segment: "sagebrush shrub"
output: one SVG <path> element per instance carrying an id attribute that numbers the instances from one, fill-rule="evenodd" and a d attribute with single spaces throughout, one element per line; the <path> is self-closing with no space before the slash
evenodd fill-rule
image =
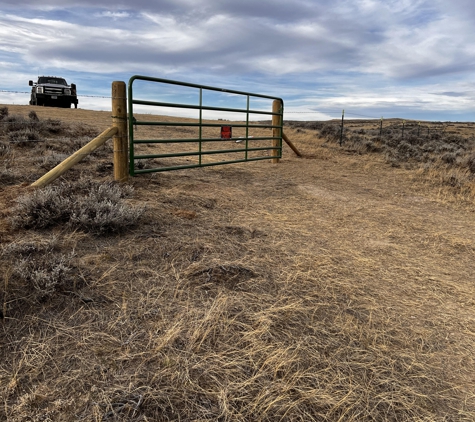
<path id="1" fill-rule="evenodd" d="M 475 152 L 468 157 L 466 163 L 467 161 L 467 166 L 470 172 L 475 174 Z"/>
<path id="2" fill-rule="evenodd" d="M 133 188 L 129 186 L 121 186 L 115 183 L 98 183 L 84 178 L 76 182 L 62 183 L 55 186 L 49 186 L 19 197 L 11 221 L 14 228 L 27 228 L 40 229 L 63 224 L 74 229 L 81 229 L 96 234 L 116 233 L 137 223 L 144 211 L 144 207 L 133 207 L 122 200 L 133 192 Z"/>
<path id="3" fill-rule="evenodd" d="M 0 142 L 0 157 L 2 157 L 6 156 L 10 154 L 11 150 L 10 146 L 7 144 L 5 144 Z"/>
<path id="4" fill-rule="evenodd" d="M 87 138 L 89 142 L 90 140 L 95 137 L 100 133 L 94 128 L 86 125 L 80 124 L 71 123 L 71 124 L 64 128 L 64 135 L 71 139 L 82 138 Z M 107 144 L 102 147 L 109 146 Z"/>
<path id="5" fill-rule="evenodd" d="M 0 185 L 9 185 L 13 184 L 17 181 L 18 175 L 10 169 L 3 167 L 5 168 L 0 168 Z"/>
<path id="6" fill-rule="evenodd" d="M 75 268 L 72 263 L 75 254 L 71 253 L 67 254 L 61 253 L 61 245 L 58 237 L 54 235 L 40 240 L 18 240 L 4 246 L 0 249 L 0 256 L 11 263 L 12 276 L 17 287 L 22 286 L 24 293 L 31 294 L 38 299 L 44 299 L 51 296 L 59 290 L 70 288 L 75 285 Z"/>
<path id="7" fill-rule="evenodd" d="M 10 135 L 11 141 L 16 141 L 15 137 L 17 137 L 22 133 L 25 135 L 30 133 L 34 133 L 38 136 L 46 136 L 52 134 L 60 134 L 68 130 L 69 126 L 61 121 L 56 119 L 52 119 L 40 120 L 35 111 L 29 113 L 28 118 L 20 115 L 9 115 L 7 110 L 0 109 L 0 120 L 2 121 L 2 125 L 0 125 L 0 132 L 7 135 L 16 133 L 16 135 Z"/>
<path id="8" fill-rule="evenodd" d="M 21 196 L 16 200 L 17 204 L 14 210 L 11 220 L 13 228 L 40 229 L 68 222 L 70 216 L 72 203 L 69 193 L 63 183 L 58 186 L 49 186 Z"/>
<path id="9" fill-rule="evenodd" d="M 331 141 L 335 141 L 339 139 L 341 133 L 341 129 L 339 126 L 332 124 L 327 124 L 322 127 L 322 128 L 320 132 L 321 136 L 327 138 L 327 140 Z"/>
<path id="10" fill-rule="evenodd" d="M 457 154 L 453 152 L 447 152 L 441 156 L 441 160 L 446 163 L 448 164 L 452 164 L 456 163 L 457 159 Z"/>
<path id="11" fill-rule="evenodd" d="M 397 150 L 399 154 L 407 159 L 408 158 L 418 158 L 420 155 L 420 149 L 415 146 L 405 141 L 401 141 L 397 146 Z"/>
<path id="12" fill-rule="evenodd" d="M 38 116 L 37 117 L 37 113 L 33 110 L 30 111 L 28 116 L 30 120 L 38 122 L 40 120 Z"/>
<path id="13" fill-rule="evenodd" d="M 13 257 L 17 257 L 24 258 L 32 254 L 37 253 L 49 253 L 59 248 L 59 239 L 57 235 L 52 235 L 52 236 L 38 240 L 25 240 L 21 239 L 5 245 L 0 249 L 0 256 Z"/>
<path id="14" fill-rule="evenodd" d="M 68 255 L 47 253 L 40 256 L 30 256 L 26 258 L 18 260 L 14 265 L 13 270 L 13 275 L 20 278 L 28 287 L 32 287 L 40 298 L 52 296 L 57 290 L 61 290 L 70 285 L 74 284 L 74 280 L 73 267 L 69 266 L 73 255 Z"/>
<path id="15" fill-rule="evenodd" d="M 142 210 L 138 210 L 127 205 L 108 200 L 95 201 L 92 196 L 82 199 L 76 211 L 71 214 L 70 223 L 73 227 L 77 227 L 96 234 L 116 233 L 135 224 L 142 214 Z"/>
<path id="16" fill-rule="evenodd" d="M 453 172 L 445 174 L 444 174 L 442 178 L 443 183 L 447 184 L 448 186 L 455 187 L 460 187 L 462 184 L 462 182 L 458 174 L 452 173 Z"/>
<path id="17" fill-rule="evenodd" d="M 47 170 L 49 170 L 55 167 L 69 157 L 69 155 L 65 154 L 50 154 L 52 155 L 38 156 L 33 160 L 34 163 Z"/>
<path id="18" fill-rule="evenodd" d="M 404 137 L 406 142 L 407 142 L 412 145 L 422 145 L 424 142 L 424 140 L 416 135 L 415 133 L 411 133 Z"/>
<path id="19" fill-rule="evenodd" d="M 8 138 L 10 142 L 21 143 L 32 141 L 39 141 L 40 139 L 40 134 L 36 128 L 25 128 L 16 131 L 12 131 L 8 134 Z"/>
<path id="20" fill-rule="evenodd" d="M 385 155 L 385 159 L 387 163 L 391 165 L 393 167 L 397 168 L 401 167 L 401 163 L 398 157 L 393 154 L 389 152 L 388 151 Z"/>
<path id="21" fill-rule="evenodd" d="M 22 116 L 10 115 L 6 114 L 2 119 L 2 125 L 0 125 L 2 132 L 7 134 L 12 132 L 16 132 L 29 129 L 32 129 L 35 124 L 37 124 L 26 118 Z"/>
<path id="22" fill-rule="evenodd" d="M 132 196 L 134 190 L 132 186 L 128 185 L 123 185 L 113 182 L 100 183 L 87 178 L 83 178 L 74 182 L 64 183 L 62 184 L 67 187 L 70 192 L 75 195 L 92 196 L 97 200 L 105 200 L 109 199 L 115 201 Z"/>
<path id="23" fill-rule="evenodd" d="M 367 152 L 377 152 L 381 151 L 381 148 L 371 140 L 366 140 L 363 142 L 363 146 Z"/>
<path id="24" fill-rule="evenodd" d="M 77 205 L 71 215 L 70 220 L 71 225 L 96 234 L 101 234 L 118 232 L 127 227 L 134 225 L 143 213 L 143 208 L 133 208 L 121 200 L 128 196 L 133 192 L 133 188 L 129 186 L 124 186 L 114 183 L 97 184 L 86 180 L 83 185 L 77 186 L 86 194 L 78 198 Z"/>
<path id="25" fill-rule="evenodd" d="M 0 109 L 0 120 L 2 120 L 9 115 L 9 111 L 8 107 L 3 107 L 1 108 Z"/>
<path id="26" fill-rule="evenodd" d="M 40 122 L 41 126 L 41 131 L 51 134 L 59 134 L 63 132 L 66 128 L 62 121 L 57 119 L 47 119 L 45 120 Z"/>
<path id="27" fill-rule="evenodd" d="M 436 153 L 453 152 L 457 150 L 458 148 L 459 147 L 455 144 L 451 144 L 444 142 L 437 144 L 436 150 L 435 151 Z"/>
<path id="28" fill-rule="evenodd" d="M 0 142 L 0 185 L 12 184 L 18 179 L 19 175 L 19 167 L 14 165 L 14 152 L 12 147 L 8 144 Z"/>

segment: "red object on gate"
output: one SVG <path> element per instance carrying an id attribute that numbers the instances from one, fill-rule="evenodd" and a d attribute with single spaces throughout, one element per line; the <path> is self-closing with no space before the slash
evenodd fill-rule
<path id="1" fill-rule="evenodd" d="M 221 126 L 221 139 L 231 139 L 232 137 L 232 126 Z"/>

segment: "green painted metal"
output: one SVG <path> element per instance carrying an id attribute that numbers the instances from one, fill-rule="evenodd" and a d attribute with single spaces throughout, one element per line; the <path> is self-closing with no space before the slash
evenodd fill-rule
<path id="1" fill-rule="evenodd" d="M 249 128 L 269 129 L 280 128 L 279 134 L 283 134 L 283 102 L 281 98 L 258 94 L 194 84 L 159 78 L 136 75 L 130 78 L 128 85 L 129 140 L 129 172 L 131 176 L 146 173 L 230 164 L 252 161 L 269 160 L 277 157 L 271 156 L 250 157 L 248 152 L 270 150 L 278 150 L 277 158 L 282 158 L 282 136 L 276 138 L 272 136 L 256 137 L 249 137 Z M 246 123 L 228 124 L 234 128 L 245 128 L 245 137 L 233 137 L 225 141 L 244 141 L 243 148 L 206 150 L 202 148 L 204 143 L 224 142 L 221 138 L 203 138 L 203 128 L 218 128 L 224 124 L 218 123 L 203 122 L 203 110 L 221 112 L 242 113 Z M 134 98 L 134 81 L 142 81 L 193 88 L 198 90 L 198 104 L 173 103 L 161 101 L 151 101 Z M 198 110 L 199 116 L 196 123 L 180 122 L 138 120 L 134 110 L 136 105 L 194 110 Z M 139 126 L 198 127 L 198 138 L 174 139 L 136 139 L 134 128 Z M 246 97 L 246 108 L 203 106 L 203 94 L 206 90 Z M 188 143 L 198 143 L 198 149 L 194 151 L 159 154 L 136 154 L 134 145 L 143 144 L 185 144 Z M 198 157 L 198 163 L 168 166 L 150 169 L 135 169 L 135 160 L 174 157 Z M 280 112 L 275 114 L 271 111 L 249 109 L 251 98 L 274 100 L 278 100 L 282 105 Z M 280 115 L 281 125 L 277 126 L 263 123 L 251 124 L 250 117 L 255 115 L 272 119 L 272 115 Z M 213 156 L 221 154 L 235 154 L 235 153 L 245 157 L 232 160 L 203 162 L 203 156 Z M 250 147 L 250 140 L 258 142 L 271 141 L 278 138 L 278 147 L 268 146 Z"/>

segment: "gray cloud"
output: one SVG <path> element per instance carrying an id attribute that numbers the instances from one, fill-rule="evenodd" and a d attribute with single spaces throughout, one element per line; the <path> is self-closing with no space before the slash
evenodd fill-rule
<path id="1" fill-rule="evenodd" d="M 219 68 L 231 73 L 256 71 L 264 73 L 282 73 L 306 71 L 325 68 L 328 63 L 352 66 L 357 64 L 359 50 L 345 39 L 335 39 L 325 26 L 317 23 L 297 22 L 292 25 L 287 22 L 275 25 L 266 20 L 247 19 L 239 16 L 221 15 L 210 16 L 193 25 L 174 16 L 145 14 L 133 18 L 136 25 L 148 28 L 137 30 L 115 30 L 111 28 L 84 27 L 80 24 L 63 23 L 56 20 L 41 20 L 13 19 L 4 21 L 4 30 L 21 27 L 30 33 L 30 43 L 24 46 L 21 37 L 5 33 L 6 42 L 24 49 L 25 56 L 31 61 L 38 61 L 46 57 L 50 60 L 81 61 L 99 64 L 127 61 L 135 64 L 150 65 L 157 63 L 171 67 L 190 66 L 194 68 Z M 367 35 L 355 36 L 355 41 L 366 42 Z M 113 50 L 113 42 L 120 42 L 120 49 Z M 117 12 L 112 17 L 126 16 Z"/>
<path id="2" fill-rule="evenodd" d="M 473 97 L 473 92 L 471 93 L 463 92 L 459 92 L 448 91 L 444 92 L 434 93 L 434 95 L 446 96 L 451 97 Z"/>
<path id="3" fill-rule="evenodd" d="M 4 0 L 0 6 L 0 59 L 3 64 L 0 77 L 14 66 L 47 69 L 67 69 L 101 75 L 117 73 L 143 73 L 155 75 L 175 75 L 204 80 L 257 81 L 268 89 L 275 84 L 290 95 L 314 101 L 322 93 L 335 95 L 331 104 L 348 103 L 350 94 L 355 99 L 354 106 L 415 103 L 417 108 L 436 103 L 436 99 L 446 98 L 442 105 L 454 108 L 454 100 L 462 101 L 465 97 L 456 93 L 464 91 L 457 86 L 470 77 L 475 59 L 472 30 L 475 17 L 475 4 L 467 0 L 454 0 L 449 3 L 443 0 L 293 0 L 243 0 L 239 1 L 201 0 L 137 0 L 132 7 L 129 1 L 83 0 L 80 4 L 71 0 Z M 378 100 L 367 92 L 371 89 L 388 96 Z M 406 89 L 425 96 L 420 103 Z M 339 90 L 349 93 L 335 101 Z"/>

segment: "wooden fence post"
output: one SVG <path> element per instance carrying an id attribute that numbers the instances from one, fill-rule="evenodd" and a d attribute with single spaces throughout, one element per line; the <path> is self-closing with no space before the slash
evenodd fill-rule
<path id="1" fill-rule="evenodd" d="M 340 135 L 340 139 L 339 143 L 341 147 L 343 142 L 344 125 L 344 111 L 343 109 L 342 113 L 341 130 Z"/>
<path id="2" fill-rule="evenodd" d="M 113 138 L 114 160 L 113 158 L 114 168 L 114 180 L 121 182 L 126 182 L 128 179 L 128 136 L 127 113 L 126 90 L 126 86 L 125 82 L 119 81 L 114 81 L 112 84 L 112 117 L 113 127 L 117 127 L 117 133 Z"/>
<path id="3" fill-rule="evenodd" d="M 282 113 L 282 102 L 279 100 L 273 100 L 272 111 L 274 113 Z M 272 126 L 282 126 L 282 116 L 277 114 L 272 116 Z M 272 163 L 279 163 L 279 159 L 278 156 L 280 155 L 278 149 L 272 149 L 272 157 L 273 155 Z M 273 128 L 273 138 L 282 138 L 282 128 Z M 281 142 L 277 139 L 273 139 L 272 146 L 275 148 L 281 147 Z"/>

